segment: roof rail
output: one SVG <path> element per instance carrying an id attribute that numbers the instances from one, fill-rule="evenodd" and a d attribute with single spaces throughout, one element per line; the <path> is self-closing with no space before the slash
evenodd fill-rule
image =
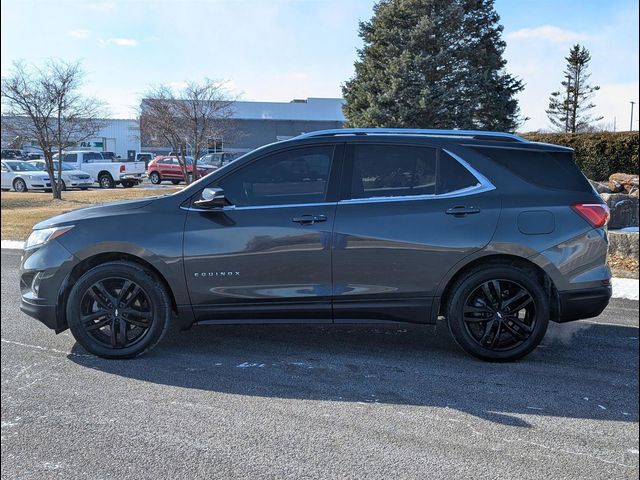
<path id="1" fill-rule="evenodd" d="M 379 128 L 346 128 L 344 129 L 339 129 L 321 130 L 302 134 L 296 137 L 297 139 L 319 137 L 335 136 L 358 135 L 410 135 L 440 137 L 464 137 L 489 140 L 497 140 L 508 141 L 527 142 L 529 141 L 514 134 L 502 132 L 471 130 L 450 130 L 428 129 Z"/>

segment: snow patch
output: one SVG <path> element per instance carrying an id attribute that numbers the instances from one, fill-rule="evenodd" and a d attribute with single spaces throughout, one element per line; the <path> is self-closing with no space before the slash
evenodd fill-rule
<path id="1" fill-rule="evenodd" d="M 0 248 L 4 249 L 21 250 L 24 248 L 24 241 L 6 240 L 1 240 L 0 243 Z"/>
<path id="2" fill-rule="evenodd" d="M 622 298 L 634 300 L 639 300 L 639 295 L 640 281 L 636 279 L 612 278 L 613 293 L 613 297 L 618 298 Z"/>

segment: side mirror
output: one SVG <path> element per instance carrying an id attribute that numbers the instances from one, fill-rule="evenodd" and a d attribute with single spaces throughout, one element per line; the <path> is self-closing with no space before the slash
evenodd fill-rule
<path id="1" fill-rule="evenodd" d="M 194 204 L 197 208 L 216 209 L 223 208 L 226 203 L 224 192 L 222 188 L 206 188 L 202 191 L 200 199 L 196 200 Z"/>

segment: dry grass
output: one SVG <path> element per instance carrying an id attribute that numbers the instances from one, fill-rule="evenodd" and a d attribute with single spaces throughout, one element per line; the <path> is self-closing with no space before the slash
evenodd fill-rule
<path id="1" fill-rule="evenodd" d="M 623 257 L 616 255 L 609 255 L 609 264 L 613 271 L 615 276 L 620 276 L 630 278 L 638 278 L 638 274 L 640 265 L 638 260 L 633 258 L 627 257 Z"/>
<path id="2" fill-rule="evenodd" d="M 163 189 L 159 190 L 143 189 L 111 189 L 107 190 L 96 190 L 63 192 L 63 200 L 53 200 L 50 193 L 42 192 L 29 192 L 25 193 L 5 192 L 0 193 L 1 203 L 1 239 L 6 240 L 23 240 L 27 238 L 31 231 L 33 225 L 45 219 L 55 215 L 91 205 L 121 200 L 141 198 L 178 191 L 175 189 Z"/>

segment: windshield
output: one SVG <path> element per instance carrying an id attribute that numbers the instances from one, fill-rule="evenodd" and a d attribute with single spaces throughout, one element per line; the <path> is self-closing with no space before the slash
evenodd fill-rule
<path id="1" fill-rule="evenodd" d="M 38 162 L 28 162 L 35 166 L 38 170 L 42 171 L 46 171 L 46 164 L 43 160 Z M 62 163 L 62 169 L 63 171 L 67 171 L 76 170 L 73 166 Z M 54 170 L 58 170 L 59 166 L 57 161 L 54 161 L 53 166 L 54 164 Z"/>
<path id="2" fill-rule="evenodd" d="M 16 172 L 35 171 L 39 171 L 41 170 L 31 164 L 26 162 L 16 161 L 8 161 L 10 162 L 5 162 L 9 167 L 12 170 Z"/>

